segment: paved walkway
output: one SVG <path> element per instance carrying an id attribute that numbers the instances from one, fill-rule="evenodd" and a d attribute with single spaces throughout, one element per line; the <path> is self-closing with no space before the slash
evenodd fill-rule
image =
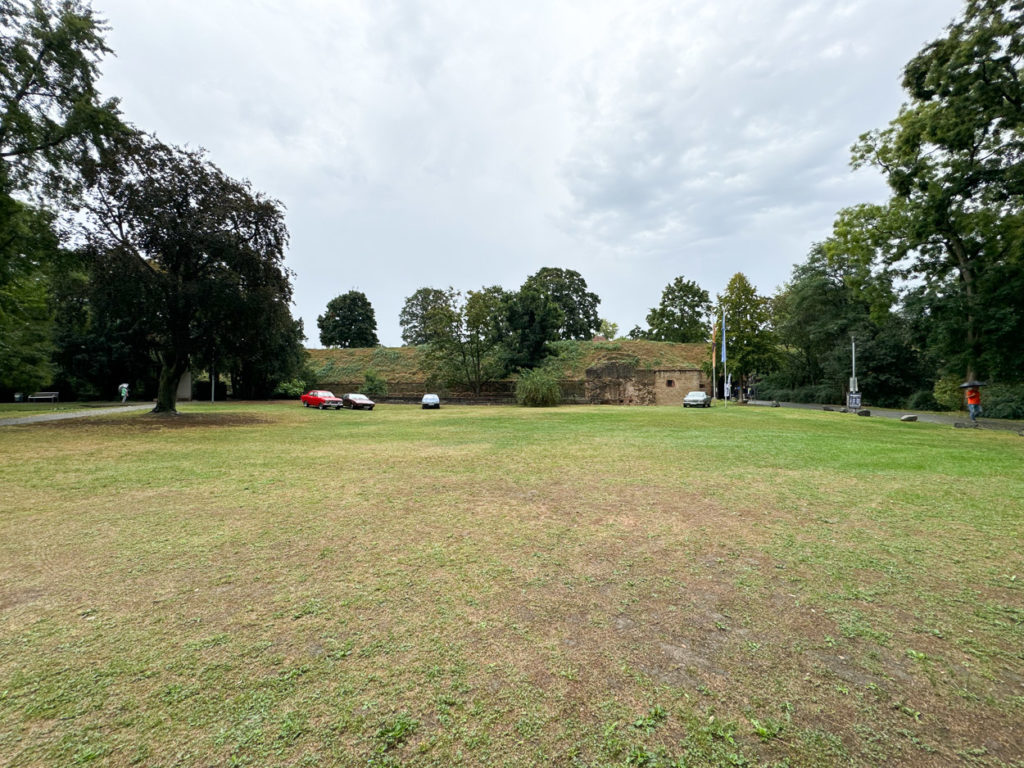
<path id="1" fill-rule="evenodd" d="M 131 404 L 100 408 L 88 407 L 77 410 L 65 412 L 45 413 L 14 417 L 0 418 L 0 426 L 7 426 L 85 417 L 99 415 L 111 414 L 153 409 L 153 403 L 147 404 Z"/>
<path id="2" fill-rule="evenodd" d="M 958 424 L 970 425 L 969 419 L 964 413 L 924 413 L 907 410 L 890 409 L 867 407 L 873 417 L 899 419 L 905 415 L 916 415 L 919 421 L 924 422 L 952 426 Z M 977 425 L 982 428 L 1020 432 L 1024 430 L 1024 422 L 1010 420 L 978 418 Z M 823 410 L 826 406 L 819 404 L 781 402 L 779 407 L 795 408 L 813 410 Z M 773 406 L 772 401 L 751 400 L 748 405 L 767 406 Z M 842 406 L 835 405 L 826 407 L 838 411 Z"/>

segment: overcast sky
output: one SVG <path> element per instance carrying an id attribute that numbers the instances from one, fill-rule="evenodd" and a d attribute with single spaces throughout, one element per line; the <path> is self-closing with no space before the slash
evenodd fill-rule
<path id="1" fill-rule="evenodd" d="M 891 121 L 904 98 L 899 85 L 903 65 L 961 12 L 962 0 L 210 0 L 93 0 L 93 7 L 110 26 L 106 39 L 117 55 L 103 62 L 103 92 L 121 98 L 125 118 L 169 143 L 206 148 L 213 163 L 286 204 L 291 243 L 286 263 L 296 273 L 294 315 L 303 318 L 309 346 L 320 346 L 316 319 L 331 298 L 354 288 L 365 293 L 375 309 L 380 340 L 391 347 L 402 343 L 398 316 L 406 297 L 423 286 L 473 289 L 496 284 L 513 291 L 542 266 L 575 269 L 601 299 L 599 314 L 625 331 L 640 324 L 675 276 L 695 280 L 714 297 L 739 270 L 765 295 L 775 292 L 816 241 L 826 238 L 839 208 L 886 197 L 877 173 L 849 169 L 849 147 L 861 133 Z"/>

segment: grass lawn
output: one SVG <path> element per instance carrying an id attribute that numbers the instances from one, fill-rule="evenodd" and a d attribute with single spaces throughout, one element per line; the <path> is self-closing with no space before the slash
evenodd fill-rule
<path id="1" fill-rule="evenodd" d="M 178 418 L 134 413 L 0 428 L 0 766 L 348 766 L 671 766 L 1024 765 L 1024 439 L 1013 434 L 786 409 L 577 407 L 552 409 L 380 406 L 372 412 L 323 412 L 288 404 L 189 405 Z"/>

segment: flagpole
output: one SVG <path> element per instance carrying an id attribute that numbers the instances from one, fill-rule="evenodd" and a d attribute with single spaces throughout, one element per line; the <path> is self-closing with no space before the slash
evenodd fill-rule
<path id="1" fill-rule="evenodd" d="M 726 315 L 725 308 L 723 305 L 722 314 L 722 347 L 723 375 L 724 379 L 723 390 L 725 405 L 727 408 L 729 399 L 729 393 L 728 388 L 729 384 L 727 370 L 727 358 L 726 335 Z"/>

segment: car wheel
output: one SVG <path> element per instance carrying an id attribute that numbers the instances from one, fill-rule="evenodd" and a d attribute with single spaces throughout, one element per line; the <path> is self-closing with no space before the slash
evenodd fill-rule
<path id="1" fill-rule="evenodd" d="M 323 410 L 324 408 L 323 404 L 322 404 L 318 406 L 319 411 L 320 410 Z"/>

